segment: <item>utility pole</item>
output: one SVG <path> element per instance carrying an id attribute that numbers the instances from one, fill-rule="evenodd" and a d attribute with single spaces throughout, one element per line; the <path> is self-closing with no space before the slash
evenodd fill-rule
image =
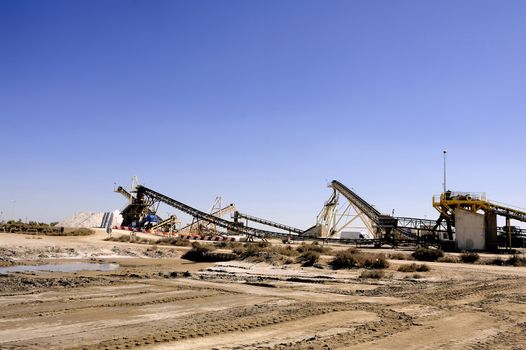
<path id="1" fill-rule="evenodd" d="M 447 189 L 446 180 L 446 156 L 447 152 L 445 149 L 443 152 L 443 172 L 444 170 L 443 177 L 443 192 L 445 193 Z"/>

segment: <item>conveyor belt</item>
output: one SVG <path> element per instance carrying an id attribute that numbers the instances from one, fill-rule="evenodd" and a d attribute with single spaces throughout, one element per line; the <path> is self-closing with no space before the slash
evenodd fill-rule
<path id="1" fill-rule="evenodd" d="M 238 233 L 260 238 L 271 237 L 288 237 L 289 233 L 283 233 L 258 229 L 254 228 L 239 226 L 234 223 L 196 209 L 176 200 L 143 186 L 139 185 L 137 188 L 137 198 L 138 202 L 143 202 L 146 196 L 164 203 L 186 213 L 199 220 L 205 221 Z"/>
<path id="2" fill-rule="evenodd" d="M 236 211 L 234 214 L 234 217 L 240 218 L 259 223 L 265 225 L 277 228 L 291 233 L 295 233 L 300 234 L 304 233 L 304 230 L 303 230 L 286 225 L 275 222 L 269 220 L 256 217 L 247 214 L 241 213 Z"/>
<path id="3" fill-rule="evenodd" d="M 229 205 L 214 212 L 211 215 L 218 217 L 222 217 L 236 210 L 236 208 L 234 204 L 229 204 Z M 178 230 L 178 232 L 183 232 L 193 226 L 195 227 L 199 227 L 203 222 L 203 220 L 199 220 L 196 222 L 194 222 L 183 227 Z"/>
<path id="4" fill-rule="evenodd" d="M 119 186 L 115 191 L 115 192 L 120 193 L 130 201 L 133 199 L 133 196 L 121 186 Z"/>
<path id="5" fill-rule="evenodd" d="M 392 230 L 400 235 L 410 238 L 415 238 L 415 235 L 408 231 L 398 227 L 398 222 L 397 218 L 387 215 L 382 214 L 366 201 L 340 182 L 336 180 L 333 180 L 330 186 L 341 194 L 360 211 L 364 213 L 377 227 L 388 232 Z"/>
<path id="6" fill-rule="evenodd" d="M 371 205 L 359 196 L 337 180 L 333 180 L 330 186 L 339 192 L 368 217 L 374 222 L 378 224 L 382 215 L 382 214 Z"/>
<path id="7" fill-rule="evenodd" d="M 491 211 L 500 216 L 501 216 L 519 221 L 524 222 L 526 222 L 526 213 L 525 211 L 509 207 L 505 205 L 498 203 L 490 201 L 488 201 L 490 208 Z"/>

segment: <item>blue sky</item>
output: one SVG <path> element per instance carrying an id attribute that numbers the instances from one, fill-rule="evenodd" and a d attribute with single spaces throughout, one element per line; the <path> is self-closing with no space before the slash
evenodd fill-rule
<path id="1" fill-rule="evenodd" d="M 0 102 L 2 165 L 0 169 L 0 211 L 9 216 L 49 221 L 64 218 L 77 211 L 119 209 L 125 204 L 119 195 L 112 193 L 113 183 L 128 184 L 133 174 L 150 187 L 196 207 L 208 210 L 217 194 L 227 202 L 235 202 L 241 211 L 306 228 L 310 226 L 330 193 L 326 182 L 336 178 L 384 211 L 402 216 L 436 217 L 430 197 L 442 189 L 442 149 L 448 149 L 448 187 L 453 190 L 485 191 L 489 198 L 526 208 L 525 172 L 526 80 L 526 3 L 522 1 L 90 1 L 52 1 L 1 0 L 0 5 Z"/>

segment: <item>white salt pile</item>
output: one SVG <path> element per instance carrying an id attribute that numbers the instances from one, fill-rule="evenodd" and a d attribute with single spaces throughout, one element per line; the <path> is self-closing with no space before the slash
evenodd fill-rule
<path id="1" fill-rule="evenodd" d="M 58 223 L 57 226 L 66 227 L 78 227 L 89 228 L 102 227 L 103 221 L 105 217 L 106 212 L 79 212 L 66 219 Z M 110 226 L 119 226 L 122 222 L 122 217 L 119 210 L 115 210 L 113 213 L 113 219 Z"/>

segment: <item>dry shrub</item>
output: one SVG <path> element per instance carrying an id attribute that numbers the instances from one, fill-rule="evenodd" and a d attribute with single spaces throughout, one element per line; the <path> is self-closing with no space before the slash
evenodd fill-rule
<path id="1" fill-rule="evenodd" d="M 296 248 L 297 252 L 301 253 L 301 254 L 306 252 L 308 251 L 312 251 L 317 252 L 321 254 L 326 254 L 330 253 L 332 249 L 321 245 L 316 241 L 309 244 L 303 243 L 297 247 Z"/>
<path id="2" fill-rule="evenodd" d="M 189 240 L 180 238 L 161 238 L 156 241 L 155 244 L 162 245 L 181 246 L 190 246 L 191 244 L 191 242 Z"/>
<path id="3" fill-rule="evenodd" d="M 526 266 L 526 258 L 516 254 L 512 256 L 505 260 L 499 257 L 492 259 L 485 260 L 481 263 L 488 265 L 507 266 Z"/>
<path id="4" fill-rule="evenodd" d="M 333 269 L 346 269 L 355 268 L 359 267 L 356 258 L 356 250 L 349 249 L 347 250 L 338 252 L 329 264 Z"/>
<path id="5" fill-rule="evenodd" d="M 416 270 L 418 272 L 425 272 L 430 271 L 430 267 L 429 266 L 425 264 L 422 264 L 418 266 Z"/>
<path id="6" fill-rule="evenodd" d="M 103 239 L 106 241 L 123 242 L 129 242 L 130 240 L 130 235 L 126 234 L 125 235 L 115 236 L 110 237 Z"/>
<path id="7" fill-rule="evenodd" d="M 460 260 L 464 263 L 473 263 L 479 260 L 480 258 L 479 254 L 474 252 L 463 252 L 460 256 Z"/>
<path id="8" fill-rule="evenodd" d="M 414 260 L 414 256 L 413 258 L 410 254 L 396 253 L 392 253 L 388 255 L 389 260 L 390 259 L 397 260 Z"/>
<path id="9" fill-rule="evenodd" d="M 214 253 L 215 247 L 211 244 L 201 244 L 198 242 L 192 242 L 192 248 L 183 255 L 182 258 L 188 260 L 196 262 L 210 262 L 225 261 L 234 260 L 236 257 L 236 255 L 227 253 Z"/>
<path id="10" fill-rule="evenodd" d="M 459 259 L 456 257 L 455 256 L 446 254 L 446 255 L 437 259 L 438 262 L 451 263 L 459 263 Z"/>
<path id="11" fill-rule="evenodd" d="M 255 263 L 260 262 L 266 262 L 275 265 L 289 263 L 293 263 L 292 257 L 297 256 L 298 252 L 293 249 L 289 246 L 284 247 L 282 246 L 273 246 L 268 242 L 259 242 L 255 243 L 246 243 L 233 249 L 233 253 L 237 256 L 237 259 L 244 260 Z"/>
<path id="12" fill-rule="evenodd" d="M 299 256 L 297 260 L 303 265 L 301 266 L 312 266 L 318 262 L 319 261 L 320 253 L 316 251 L 311 250 L 307 250 Z"/>
<path id="13" fill-rule="evenodd" d="M 55 232 L 45 233 L 45 235 L 58 236 L 85 236 L 94 234 L 94 230 L 93 230 L 86 228 L 71 228 L 69 229 L 65 229 L 64 232 L 59 233 Z"/>
<path id="14" fill-rule="evenodd" d="M 334 269 L 364 268 L 379 269 L 387 268 L 389 265 L 386 258 L 384 254 L 368 253 L 361 252 L 353 248 L 347 250 L 338 252 L 331 262 L 330 261 L 330 266 Z"/>
<path id="15" fill-rule="evenodd" d="M 380 279 L 381 278 L 384 276 L 384 272 L 381 270 L 374 269 L 372 270 L 366 270 L 362 271 L 359 277 L 362 278 Z"/>
<path id="16" fill-rule="evenodd" d="M 265 248 L 258 245 L 254 243 L 246 243 L 241 246 L 236 247 L 233 249 L 233 253 L 237 255 L 240 259 L 245 259 L 251 257 L 257 256 L 261 253 L 265 251 Z"/>
<path id="17" fill-rule="evenodd" d="M 506 260 L 506 265 L 517 266 L 526 266 L 526 258 L 523 257 L 516 254 Z"/>
<path id="18" fill-rule="evenodd" d="M 401 272 L 426 272 L 430 270 L 429 266 L 425 264 L 422 264 L 418 265 L 414 263 L 411 264 L 399 266 L 398 271 Z"/>
<path id="19" fill-rule="evenodd" d="M 440 258 L 444 256 L 444 255 L 443 251 L 439 249 L 427 248 L 418 248 L 414 253 L 413 251 L 412 255 L 416 260 L 423 261 L 435 261 Z"/>
<path id="20" fill-rule="evenodd" d="M 215 245 L 219 248 L 230 249 L 234 249 L 242 246 L 243 244 L 240 242 L 224 241 L 220 241 L 222 242 L 219 242 Z"/>
<path id="21" fill-rule="evenodd" d="M 272 246 L 272 247 L 269 251 L 273 252 L 274 253 L 290 257 L 294 257 L 299 255 L 298 251 L 294 249 L 289 245 L 285 246 Z"/>
<path id="22" fill-rule="evenodd" d="M 95 233 L 95 231 L 88 228 L 65 228 L 64 230 L 58 231 L 18 231 L 12 233 L 18 233 L 27 235 L 44 236 L 84 236 L 91 235 Z M 40 226 L 46 226 L 48 225 L 40 224 Z"/>
<path id="23" fill-rule="evenodd" d="M 383 269 L 389 267 L 385 254 L 365 253 L 356 253 L 358 264 L 359 262 L 360 267 L 376 269 Z"/>
<path id="24" fill-rule="evenodd" d="M 482 263 L 484 263 L 488 265 L 493 265 L 502 266 L 506 264 L 506 261 L 500 258 L 493 258 L 495 259 L 486 260 Z"/>
<path id="25" fill-rule="evenodd" d="M 126 235 L 115 236 L 109 237 L 103 240 L 107 241 L 122 242 L 126 242 L 144 244 L 149 244 L 153 242 L 150 239 L 146 238 L 139 237 L 137 236 L 134 240 L 131 235 L 125 234 Z"/>
<path id="26" fill-rule="evenodd" d="M 262 253 L 269 253 L 287 256 L 292 257 L 298 256 L 300 254 L 289 245 L 285 246 L 277 245 L 279 246 L 274 246 L 268 242 L 258 242 L 256 243 L 246 243 L 242 245 L 241 244 L 234 246 L 233 251 L 237 254 L 242 258 L 246 258 L 252 256 L 256 256 Z"/>

